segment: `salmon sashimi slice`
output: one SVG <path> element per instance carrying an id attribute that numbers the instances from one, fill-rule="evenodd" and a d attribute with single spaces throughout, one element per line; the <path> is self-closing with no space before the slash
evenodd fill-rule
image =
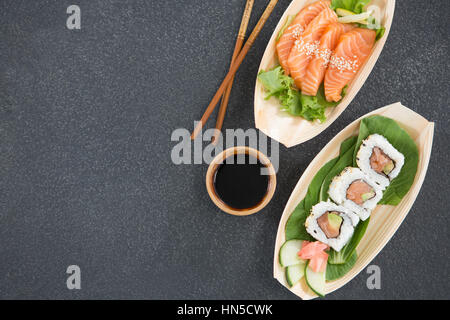
<path id="1" fill-rule="evenodd" d="M 295 41 L 294 45 L 291 50 L 288 61 L 290 73 L 297 87 L 301 90 L 301 84 L 305 76 L 307 67 L 311 59 L 316 53 L 321 37 L 329 24 L 332 23 L 337 22 L 337 14 L 329 7 L 320 12 L 318 16 L 313 19 L 299 39 Z"/>
<path id="2" fill-rule="evenodd" d="M 360 28 L 356 28 L 342 35 L 333 55 L 331 56 L 329 65 L 325 75 L 324 85 L 325 89 L 326 100 L 338 102 L 341 98 L 342 89 L 355 77 L 356 73 L 360 67 L 365 61 L 370 54 L 373 46 L 375 42 L 376 34 L 374 30 Z"/>
<path id="3" fill-rule="evenodd" d="M 330 1 L 321 0 L 309 5 L 300 11 L 296 16 L 287 29 L 286 29 L 276 45 L 277 54 L 280 64 L 284 70 L 286 75 L 289 75 L 288 60 L 291 49 L 294 44 L 295 40 L 297 40 L 306 28 L 309 23 L 323 10 L 328 7 L 330 7 Z"/>
<path id="4" fill-rule="evenodd" d="M 324 79 L 326 70 L 333 51 L 337 45 L 341 35 L 349 31 L 353 28 L 353 25 L 336 22 L 329 25 L 326 29 L 320 40 L 318 51 L 312 58 L 307 68 L 304 80 L 302 82 L 302 93 L 308 95 L 314 96 L 316 95 L 320 85 Z"/>

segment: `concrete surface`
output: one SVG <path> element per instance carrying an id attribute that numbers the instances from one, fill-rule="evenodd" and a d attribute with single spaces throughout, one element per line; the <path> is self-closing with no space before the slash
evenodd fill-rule
<path id="1" fill-rule="evenodd" d="M 164 1 L 124 0 L 30 1 L 2 0 L 0 8 L 0 298 L 44 298 L 77 299 L 85 298 L 188 299 L 297 299 L 272 278 L 273 246 L 279 219 L 287 199 L 304 169 L 329 140 L 354 119 L 376 108 L 399 101 L 436 124 L 433 152 L 426 180 L 413 208 L 396 234 L 374 261 L 382 270 L 382 290 L 367 290 L 365 270 L 344 287 L 326 298 L 333 299 L 449 299 L 449 206 L 446 194 L 449 190 L 448 162 L 449 152 L 449 1 L 398 0 L 392 29 L 384 50 L 371 75 L 350 106 L 332 126 L 313 140 L 290 149 L 280 146 L 280 165 L 277 191 L 271 203 L 259 214 L 242 218 L 227 215 L 219 211 L 209 199 L 204 184 L 207 165 L 174 165 L 171 160 L 171 132 L 177 128 L 192 129 L 194 120 L 199 119 L 227 70 L 245 0 L 178 0 Z M 253 128 L 253 90 L 258 65 L 273 29 L 290 1 L 280 0 L 237 75 L 224 128 Z M 66 29 L 66 8 L 73 3 L 79 5 L 82 13 L 81 30 L 75 31 Z M 73 264 L 81 266 L 82 290 L 66 289 L 66 267 Z M 256 1 L 249 28 L 253 27 L 268 1 Z"/>

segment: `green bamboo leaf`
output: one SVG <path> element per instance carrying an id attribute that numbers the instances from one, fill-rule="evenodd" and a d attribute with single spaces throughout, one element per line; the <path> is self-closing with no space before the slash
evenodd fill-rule
<path id="1" fill-rule="evenodd" d="M 353 268 L 357 260 L 357 256 L 356 252 L 354 252 L 348 261 L 344 264 L 329 264 L 327 265 L 326 274 L 326 279 L 327 281 L 331 281 L 336 280 L 342 277 Z"/>
<path id="2" fill-rule="evenodd" d="M 296 208 L 291 214 L 287 222 L 286 227 L 286 240 L 297 239 L 301 240 L 314 241 L 314 239 L 308 234 L 304 225 L 307 217 L 310 213 L 311 207 L 319 201 L 319 193 L 320 187 L 324 179 L 328 172 L 334 165 L 339 158 L 335 158 L 324 165 L 314 177 L 308 189 L 307 194 L 303 200 L 298 204 Z"/>

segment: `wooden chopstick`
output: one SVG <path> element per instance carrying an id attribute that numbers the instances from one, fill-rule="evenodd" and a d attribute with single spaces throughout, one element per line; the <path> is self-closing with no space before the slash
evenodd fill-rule
<path id="1" fill-rule="evenodd" d="M 221 96 L 230 82 L 232 78 L 239 68 L 248 52 L 256 39 L 265 23 L 269 17 L 278 1 L 279 0 L 271 0 L 262 15 L 236 59 L 213 98 L 207 108 L 201 119 L 198 123 L 191 135 L 191 139 L 194 140 L 213 111 L 219 101 Z"/>
<path id="2" fill-rule="evenodd" d="M 242 19 L 235 46 L 230 65 L 231 66 L 233 65 L 243 45 L 249 21 L 254 3 L 254 0 L 247 0 Z M 235 75 L 233 75 L 222 97 L 221 103 L 216 122 L 216 130 L 212 139 L 213 144 L 216 144 L 221 131 L 231 92 Z"/>

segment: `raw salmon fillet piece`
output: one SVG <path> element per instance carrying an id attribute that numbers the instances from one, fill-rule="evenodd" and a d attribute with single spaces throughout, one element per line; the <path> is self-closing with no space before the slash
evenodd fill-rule
<path id="1" fill-rule="evenodd" d="M 290 73 L 297 87 L 301 90 L 301 84 L 304 79 L 308 65 L 312 57 L 316 54 L 320 41 L 319 41 L 329 24 L 332 23 L 337 22 L 337 14 L 329 7 L 320 12 L 318 16 L 313 19 L 299 39 L 295 41 L 294 45 L 289 56 L 288 63 Z"/>
<path id="2" fill-rule="evenodd" d="M 373 188 L 367 183 L 366 182 L 361 180 L 358 180 L 352 183 L 351 183 L 349 187 L 346 192 L 346 198 L 354 202 L 359 205 L 362 205 L 365 201 L 362 196 L 367 193 L 374 192 Z"/>
<path id="3" fill-rule="evenodd" d="M 344 24 L 336 22 L 329 25 L 326 29 L 320 40 L 320 43 L 318 47 L 317 54 L 313 56 L 307 68 L 304 80 L 302 82 L 302 93 L 308 95 L 315 96 L 323 80 L 333 51 L 337 45 L 341 35 L 349 31 L 354 27 L 350 24 Z"/>
<path id="4" fill-rule="evenodd" d="M 296 16 L 287 29 L 286 29 L 276 45 L 277 54 L 280 64 L 284 70 L 286 75 L 290 74 L 287 62 L 289 57 L 289 54 L 294 43 L 300 36 L 306 28 L 309 23 L 323 10 L 330 7 L 330 1 L 321 0 L 307 6 L 300 11 Z"/>
<path id="5" fill-rule="evenodd" d="M 335 51 L 331 57 L 329 65 L 325 75 L 324 85 L 325 89 L 325 94 L 327 101 L 340 101 L 343 88 L 354 78 L 358 70 L 368 57 L 375 42 L 376 34 L 374 30 L 360 28 L 356 28 L 342 35 L 336 48 Z"/>

